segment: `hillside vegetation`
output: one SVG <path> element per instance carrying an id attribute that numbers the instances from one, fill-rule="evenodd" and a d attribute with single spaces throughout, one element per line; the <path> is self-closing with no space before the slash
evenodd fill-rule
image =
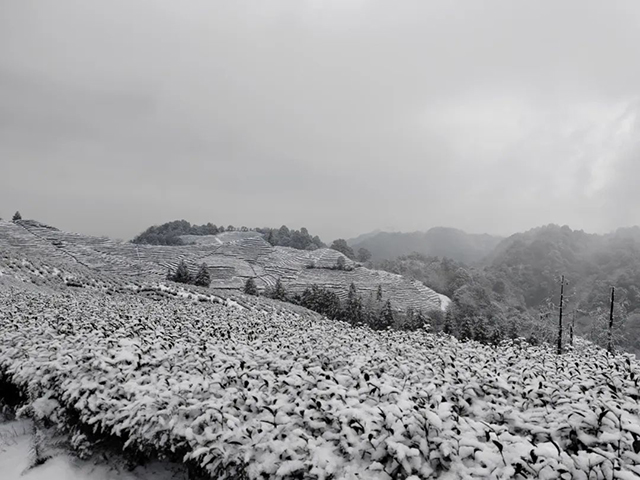
<path id="1" fill-rule="evenodd" d="M 452 298 L 452 306 L 449 313 L 449 329 L 458 336 L 472 338 L 483 341 L 488 337 L 503 338 L 517 334 L 525 335 L 533 341 L 550 340 L 556 335 L 560 288 L 559 280 L 563 274 L 568 281 L 564 307 L 568 324 L 576 316 L 576 331 L 597 340 L 601 332 L 600 319 L 608 314 L 611 285 L 616 287 L 616 328 L 621 329 L 620 345 L 629 351 L 640 353 L 640 254 L 640 228 L 621 229 L 608 235 L 596 235 L 573 230 L 566 226 L 548 225 L 509 237 L 500 243 L 482 265 L 472 266 L 446 258 L 430 257 L 416 253 L 371 263 L 372 268 L 379 268 L 416 279 Z"/>
<path id="2" fill-rule="evenodd" d="M 313 250 L 304 250 L 270 245 L 260 233 L 235 231 L 212 235 L 182 236 L 190 243 L 179 247 L 159 245 L 142 245 L 64 232 L 35 222 L 21 221 L 16 223 L 0 221 L 0 273 L 4 270 L 22 279 L 37 284 L 46 284 L 53 281 L 66 284 L 107 288 L 131 284 L 140 285 L 166 281 L 167 274 L 173 275 L 183 261 L 188 267 L 193 278 L 203 266 L 207 269 L 211 289 L 232 293 L 242 292 L 247 279 L 253 279 L 259 292 L 272 288 L 279 280 L 290 295 L 301 295 L 307 289 L 315 285 L 331 291 L 342 301 L 347 300 L 351 283 L 355 285 L 360 295 L 365 299 L 382 288 L 384 301 L 390 300 L 394 310 L 403 312 L 410 308 L 423 311 L 440 310 L 446 299 L 421 283 L 398 275 L 363 267 L 334 249 L 321 248 Z"/>
<path id="3" fill-rule="evenodd" d="M 273 246 L 283 246 L 303 250 L 313 250 L 327 246 L 317 236 L 311 236 L 305 227 L 298 230 L 291 230 L 284 225 L 278 229 L 270 228 L 249 228 L 244 226 L 237 228 L 232 225 L 226 227 L 208 223 L 204 225 L 193 225 L 185 220 L 176 220 L 157 226 L 151 226 L 132 240 L 134 244 L 165 245 L 181 246 L 190 243 L 185 237 L 192 236 L 210 236 L 226 232 L 244 232 L 255 231 L 263 235 L 264 239 Z"/>
<path id="4" fill-rule="evenodd" d="M 210 478 L 339 479 L 513 478 L 631 479 L 640 476 L 640 365 L 626 355 L 609 355 L 581 340 L 562 357 L 543 347 L 532 347 L 515 341 L 495 348 L 426 333 L 376 332 L 264 304 L 249 308 L 191 301 L 153 301 L 130 295 L 106 295 L 79 291 L 65 293 L 0 289 L 0 396 L 38 422 L 65 434 L 71 448 L 88 458 L 95 448 L 118 445 L 139 461 L 160 456 L 184 461 Z"/>

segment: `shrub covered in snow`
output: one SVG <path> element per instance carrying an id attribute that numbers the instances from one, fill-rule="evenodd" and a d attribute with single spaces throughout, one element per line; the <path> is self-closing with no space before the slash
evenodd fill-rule
<path id="1" fill-rule="evenodd" d="M 636 478 L 640 475 L 640 365 L 626 355 L 611 356 L 586 342 L 576 341 L 576 348 L 559 357 L 546 347 L 532 347 L 516 342 L 494 348 L 421 332 L 373 331 L 264 306 L 237 308 L 232 305 L 172 300 L 153 301 L 134 296 L 104 295 L 83 291 L 63 293 L 15 292 L 0 295 L 0 373 L 27 394 L 31 414 L 64 427 L 72 413 L 80 423 L 104 434 L 120 436 L 129 448 L 159 455 L 182 455 L 218 478 L 302 478 L 306 479 L 547 478 L 587 479 Z"/>

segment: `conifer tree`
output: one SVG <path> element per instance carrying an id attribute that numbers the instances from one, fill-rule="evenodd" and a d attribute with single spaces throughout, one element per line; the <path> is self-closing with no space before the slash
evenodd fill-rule
<path id="1" fill-rule="evenodd" d="M 252 279 L 251 277 L 246 280 L 244 288 L 244 292 L 245 294 L 257 296 L 258 294 L 258 290 L 255 282 L 253 278 Z"/>
<path id="2" fill-rule="evenodd" d="M 191 283 L 192 278 L 187 265 L 183 259 L 179 264 L 173 277 L 173 281 L 180 283 Z"/>
<path id="3" fill-rule="evenodd" d="M 390 300 L 387 300 L 381 311 L 377 322 L 373 325 L 372 325 L 374 329 L 382 330 L 386 329 L 392 326 L 394 322 L 393 312 Z"/>
<path id="4" fill-rule="evenodd" d="M 209 287 L 211 283 L 211 278 L 207 266 L 203 263 L 197 273 L 193 281 L 194 285 L 204 287 Z"/>
<path id="5" fill-rule="evenodd" d="M 14 215 L 13 216 L 12 221 L 15 222 L 23 219 L 19 211 L 16 211 Z"/>
<path id="6" fill-rule="evenodd" d="M 274 287 L 273 291 L 272 298 L 283 301 L 286 299 L 286 292 L 280 278 L 278 278 Z"/>
<path id="7" fill-rule="evenodd" d="M 351 283 L 349 289 L 347 300 L 344 311 L 344 319 L 349 322 L 353 324 L 361 324 L 363 319 L 362 306 L 361 298 L 357 295 L 357 291 L 354 283 Z"/>
<path id="8" fill-rule="evenodd" d="M 423 312 L 420 308 L 416 314 L 415 313 L 415 318 L 414 320 L 416 325 L 418 329 L 421 329 L 429 327 L 429 325 L 427 319 L 423 313 Z"/>

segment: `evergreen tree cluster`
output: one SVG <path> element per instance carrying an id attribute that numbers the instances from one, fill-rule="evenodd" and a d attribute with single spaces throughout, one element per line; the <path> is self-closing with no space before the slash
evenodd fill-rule
<path id="1" fill-rule="evenodd" d="M 266 297 L 282 301 L 287 301 L 287 296 L 286 291 L 284 287 L 280 278 L 278 278 L 274 286 L 269 286 L 264 290 L 263 295 Z M 259 296 L 260 293 L 255 282 L 254 278 L 248 278 L 245 283 L 244 288 L 244 293 L 250 295 Z"/>
<path id="2" fill-rule="evenodd" d="M 157 226 L 150 227 L 142 233 L 135 237 L 132 242 L 138 244 L 163 245 L 183 245 L 184 243 L 180 237 L 183 235 L 214 235 L 225 231 L 224 227 L 217 227 L 216 225 L 209 223 L 205 225 L 191 225 L 187 220 L 177 220 Z"/>
<path id="3" fill-rule="evenodd" d="M 283 225 L 279 229 L 265 228 L 255 229 L 260 233 L 262 233 L 266 241 L 273 246 L 282 246 L 294 248 L 300 250 L 312 250 L 327 247 L 318 236 L 311 236 L 306 228 L 303 227 L 299 230 L 290 230 L 287 226 Z"/>
<path id="4" fill-rule="evenodd" d="M 420 310 L 416 311 L 409 309 L 404 313 L 394 311 L 390 300 L 383 300 L 382 286 L 379 286 L 376 292 L 369 295 L 366 301 L 358 293 L 355 284 L 351 283 L 346 300 L 342 302 L 338 294 L 330 290 L 314 284 L 304 290 L 302 294 L 288 295 L 280 279 L 277 279 L 275 285 L 265 289 L 264 296 L 298 305 L 321 314 L 330 319 L 341 320 L 354 325 L 367 325 L 373 329 L 382 330 L 390 328 L 413 331 L 430 328 L 433 318 L 438 316 L 442 312 L 429 312 L 429 317 Z M 259 295 L 254 278 L 250 278 L 245 281 L 244 294 Z"/>
<path id="5" fill-rule="evenodd" d="M 247 232 L 254 230 L 262 235 L 272 246 L 285 246 L 303 250 L 313 250 L 326 247 L 318 236 L 311 236 L 305 227 L 298 230 L 291 230 L 284 225 L 278 229 L 266 228 L 259 228 L 251 229 L 245 226 L 237 228 L 232 225 L 225 227 L 209 223 L 201 225 L 196 225 L 184 220 L 176 220 L 157 226 L 152 226 L 134 238 L 132 242 L 138 244 L 163 245 L 184 245 L 184 241 L 180 237 L 184 235 L 215 235 L 221 233 L 235 231 Z"/>
<path id="6" fill-rule="evenodd" d="M 211 283 L 210 275 L 207 266 L 203 263 L 198 270 L 195 276 L 192 275 L 186 262 L 183 259 L 178 265 L 175 272 L 168 271 L 167 276 L 167 280 L 173 281 L 179 283 L 190 284 L 202 287 L 209 287 Z"/>
<path id="7" fill-rule="evenodd" d="M 356 255 L 351 247 L 347 244 L 346 240 L 342 239 L 335 239 L 330 248 L 340 252 L 347 257 L 352 260 L 356 260 Z"/>

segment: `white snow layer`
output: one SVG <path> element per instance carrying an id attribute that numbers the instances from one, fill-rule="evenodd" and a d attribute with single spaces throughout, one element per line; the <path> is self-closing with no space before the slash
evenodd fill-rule
<path id="1" fill-rule="evenodd" d="M 142 467 L 138 467 L 130 472 L 125 471 L 120 467 L 101 461 L 85 461 L 66 455 L 57 455 L 36 467 L 30 468 L 34 433 L 33 423 L 29 420 L 20 420 L 0 423 L 0 479 L 5 480 L 166 480 L 172 479 L 183 480 L 187 477 L 183 472 L 176 472 L 176 467 L 172 465 L 164 465 L 159 462 Z"/>

